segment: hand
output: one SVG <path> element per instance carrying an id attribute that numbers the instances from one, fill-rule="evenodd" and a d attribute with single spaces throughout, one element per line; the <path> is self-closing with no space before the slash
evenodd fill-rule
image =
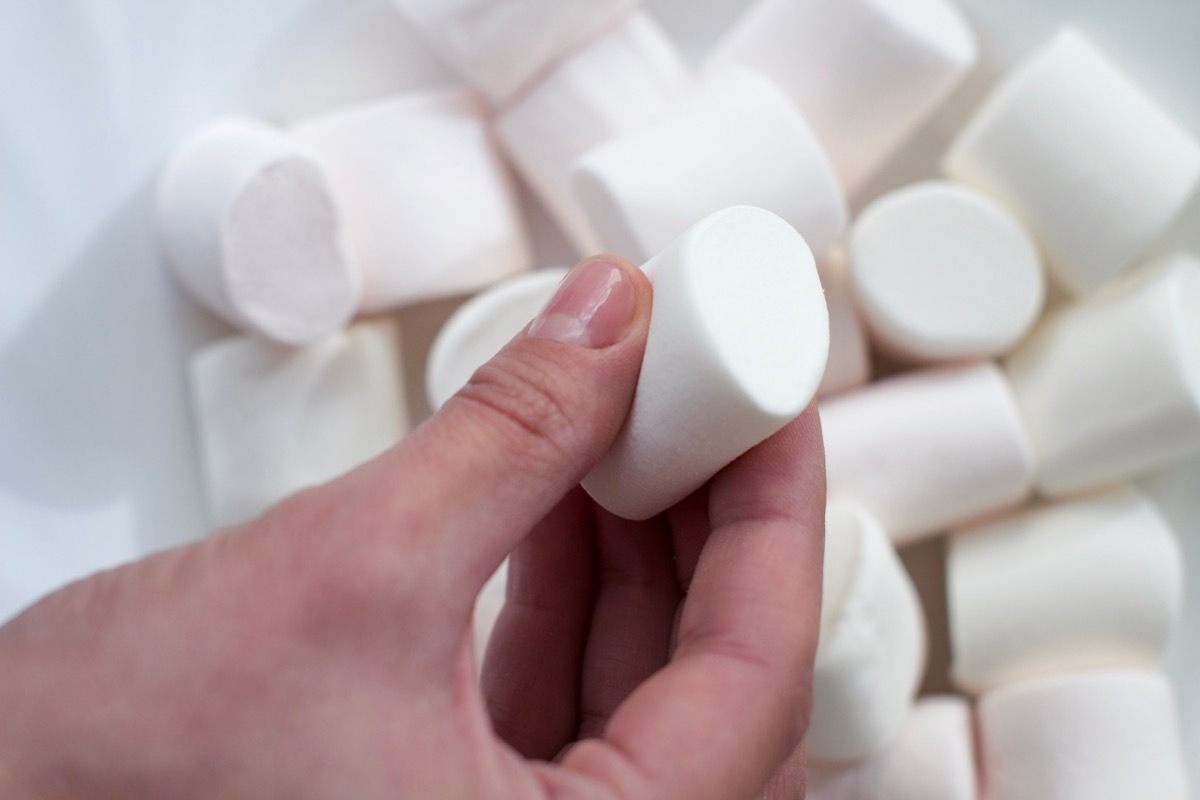
<path id="1" fill-rule="evenodd" d="M 43 600 L 0 630 L 0 796 L 7 798 L 289 798 L 630 798 L 732 799 L 755 796 L 798 744 L 806 725 L 811 665 L 817 636 L 823 544 L 823 462 L 818 423 L 813 410 L 723 471 L 706 487 L 656 520 L 624 522 L 596 508 L 576 484 L 613 441 L 631 402 L 648 326 L 651 292 L 645 277 L 628 263 L 605 257 L 584 262 L 542 314 L 434 417 L 391 451 L 330 484 L 300 493 L 254 522 L 75 584 Z M 491 573 L 511 551 L 510 588 L 478 686 L 470 635 L 473 599 Z M 796 762 L 773 784 L 780 796 L 801 796 L 803 780 Z"/>

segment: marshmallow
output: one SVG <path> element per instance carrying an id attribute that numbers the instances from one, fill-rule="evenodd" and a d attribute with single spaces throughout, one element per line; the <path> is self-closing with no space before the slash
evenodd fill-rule
<path id="1" fill-rule="evenodd" d="M 304 344 L 344 328 L 356 311 L 361 291 L 361 276 L 343 248 L 342 225 L 325 172 L 311 152 L 272 127 L 250 120 L 228 118 L 214 122 L 182 142 L 162 172 L 157 195 L 157 217 L 168 260 L 184 287 L 200 302 L 234 326 L 285 343 Z"/>
<path id="2" fill-rule="evenodd" d="M 1136 797 L 1158 800 L 1185 800 L 1189 797 L 1170 683 L 1158 673 L 1133 671 L 1107 671 L 1076 674 L 1020 683 L 983 696 L 977 710 L 983 767 L 989 800 L 1129 800 Z"/>
<path id="3" fill-rule="evenodd" d="M 191 361 L 191 377 L 199 438 L 212 522 L 220 527 L 247 521 L 292 493 L 329 480 L 385 450 L 407 433 L 396 331 L 391 323 L 361 324 L 302 349 L 286 348 L 247 336 L 220 341 L 199 351 Z"/>
<path id="4" fill-rule="evenodd" d="M 1066 28 L 1014 70 L 991 96 L 951 148 L 942 166 L 947 175 L 993 194 L 1022 218 L 1043 246 L 1052 272 L 1065 289 L 1077 294 L 1097 289 L 1146 251 L 1178 215 L 1200 178 L 1200 145 L 1080 33 Z"/>
<path id="5" fill-rule="evenodd" d="M 973 189 L 933 180 L 897 190 L 871 203 L 856 220 L 849 241 L 851 282 L 865 321 L 884 349 L 915 361 L 985 358 L 1006 352 L 1024 336 L 1035 321 L 1045 298 L 1045 280 L 1036 246 L 1022 228 L 1002 207 Z"/>
<path id="6" fill-rule="evenodd" d="M 1032 510 L 963 531 L 952 538 L 947 559 L 947 579 L 955 682 L 971 692 L 982 692 L 1019 681 L 1061 673 L 1104 668 L 1154 668 L 1160 662 L 1180 611 L 1183 577 L 1180 550 L 1165 520 L 1141 492 L 1123 487 L 1105 493 Z"/>
<path id="7" fill-rule="evenodd" d="M 578 162 L 571 182 L 605 248 L 640 262 L 664 248 L 693 222 L 724 207 L 739 204 L 758 206 L 778 214 L 801 233 L 813 253 L 820 254 L 833 244 L 846 224 L 846 199 L 831 165 L 811 129 L 780 90 L 764 78 L 744 70 L 732 70 L 700 84 L 657 120 L 594 149 Z"/>
<path id="8" fill-rule="evenodd" d="M 1099 295 L 1062 308 L 1047 320 L 1009 360 L 1006 368 L 1039 456 L 1038 490 L 1049 495 L 1071 492 L 1150 471 L 1200 451 L 1200 262 L 1189 256 L 1176 256 L 1127 278 Z"/>
<path id="9" fill-rule="evenodd" d="M 499 616 L 506 601 L 509 561 L 506 559 L 486 583 L 477 598 L 473 609 L 472 634 L 477 672 L 481 674 L 486 651 Z"/>
<path id="10" fill-rule="evenodd" d="M 473 291 L 505 277 L 531 268 L 531 256 L 518 203 L 506 168 L 492 146 L 483 108 L 477 96 L 463 89 L 402 96 L 346 109 L 301 123 L 294 130 L 296 138 L 320 154 L 330 171 L 335 195 L 345 217 L 348 242 L 364 272 L 363 310 L 368 313 Z"/>
<path id="11" fill-rule="evenodd" d="M 808 756 L 818 760 L 839 761 L 859 759 L 881 750 L 896 737 L 911 709 L 924 671 L 926 648 L 924 620 L 918 595 L 887 534 L 869 514 L 852 506 L 832 506 L 827 514 L 821 630 L 813 673 L 813 712 L 807 735 Z"/>
<path id="12" fill-rule="evenodd" d="M 857 503 L 871 512 L 899 545 L 914 541 L 983 515 L 1018 504 L 1030 494 L 1034 466 L 1033 453 L 1004 374 L 991 362 L 974 365 L 910 373 L 822 402 L 821 411 L 830 502 Z"/>
<path id="13" fill-rule="evenodd" d="M 859 317 L 850 290 L 845 248 L 836 245 L 817 260 L 817 269 L 825 295 L 830 322 L 830 348 L 827 366 L 817 393 L 820 399 L 866 384 L 869 380 L 871 372 L 870 354 L 865 329 Z"/>
<path id="14" fill-rule="evenodd" d="M 833 765 L 810 761 L 808 765 L 808 800 L 976 800 L 979 796 L 971 709 L 965 700 L 950 695 L 923 698 L 911 710 L 894 740 L 886 750 L 871 758 L 849 765 Z"/>
<path id="15" fill-rule="evenodd" d="M 612 447 L 583 481 L 583 487 L 603 508 L 628 519 L 647 519 L 683 499 L 737 457 L 784 427 L 810 404 L 824 371 L 829 343 L 828 317 L 813 257 L 802 239 L 782 218 L 753 207 L 733 207 L 716 213 L 699 222 L 643 267 L 654 287 L 654 301 L 644 359 L 630 412 Z"/>
<path id="16" fill-rule="evenodd" d="M 468 82 L 499 104 L 507 101 L 533 81 L 539 74 L 565 54 L 615 26 L 639 4 L 638 0 L 393 0 L 398 8 L 422 33 L 442 58 Z"/>
<path id="17" fill-rule="evenodd" d="M 685 91 L 690 82 L 689 71 L 672 43 L 648 13 L 634 13 L 624 24 L 563 60 L 546 76 L 499 114 L 496 120 L 497 136 L 519 171 L 581 255 L 598 253 L 604 248 L 570 188 L 570 173 L 576 161 L 591 149 L 658 116 Z"/>
<path id="18" fill-rule="evenodd" d="M 568 270 L 564 269 L 545 269 L 510 278 L 485 290 L 458 308 L 438 333 L 430 349 L 426 367 L 425 384 L 430 406 L 435 411 L 468 382 L 475 371 L 489 360 L 526 326 L 551 297 Z"/>
<path id="19" fill-rule="evenodd" d="M 778 83 L 797 105 L 825 145 L 848 191 L 856 190 L 905 142 L 962 80 L 978 59 L 978 49 L 973 33 L 953 2 L 934 0 L 758 0 L 716 47 L 709 63 L 714 70 L 734 63 L 760 71 Z"/>

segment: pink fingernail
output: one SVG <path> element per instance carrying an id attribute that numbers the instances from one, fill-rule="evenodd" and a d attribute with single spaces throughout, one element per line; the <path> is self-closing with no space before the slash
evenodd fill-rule
<path id="1" fill-rule="evenodd" d="M 635 310 L 636 294 L 632 279 L 619 267 L 602 257 L 583 261 L 570 272 L 532 323 L 529 332 L 530 336 L 596 349 L 608 347 L 621 339 L 629 327 Z"/>

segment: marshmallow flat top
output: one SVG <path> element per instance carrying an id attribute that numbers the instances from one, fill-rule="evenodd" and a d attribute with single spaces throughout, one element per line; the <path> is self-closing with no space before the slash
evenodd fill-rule
<path id="1" fill-rule="evenodd" d="M 834 246 L 817 260 L 818 273 L 824 290 L 830 321 L 830 349 L 827 367 L 818 391 L 818 398 L 828 397 L 865 384 L 869 381 L 872 369 L 866 331 L 851 293 L 845 247 Z"/>
<path id="2" fill-rule="evenodd" d="M 343 246 L 342 222 L 325 172 L 313 153 L 277 130 L 253 120 L 226 118 L 211 123 L 181 143 L 165 167 L 158 186 L 156 215 L 169 261 L 179 279 L 198 301 L 236 327 L 288 344 L 305 344 L 346 327 L 358 307 L 362 277 Z"/>
<path id="3" fill-rule="evenodd" d="M 435 411 L 468 382 L 473 373 L 497 353 L 528 324 L 552 295 L 568 270 L 560 268 L 539 270 L 511 278 L 490 287 L 459 307 L 440 330 L 430 349 L 426 370 L 426 390 L 431 408 Z"/>
<path id="4" fill-rule="evenodd" d="M 1153 668 L 1160 663 L 1180 612 L 1183 580 L 1180 549 L 1165 520 L 1145 496 L 1129 487 L 1040 508 L 963 531 L 952 538 L 946 564 L 955 681 L 965 689 L 977 693 L 1030 678 L 1101 668 Z"/>
<path id="5" fill-rule="evenodd" d="M 522 216 L 508 171 L 493 145 L 481 98 L 467 90 L 442 90 L 410 94 L 346 108 L 298 124 L 294 136 L 318 154 L 330 173 L 335 196 L 345 218 L 347 242 L 364 273 L 363 310 L 370 313 L 469 292 L 532 267 Z"/>
<path id="6" fill-rule="evenodd" d="M 984 695 L 977 706 L 987 800 L 1129 800 L 1134 797 L 1161 800 L 1185 800 L 1189 797 L 1171 685 L 1163 675 L 1147 671 L 1097 671 L 1024 682 Z"/>
<path id="7" fill-rule="evenodd" d="M 850 277 L 864 317 L 877 339 L 888 349 L 903 356 L 923 360 L 982 358 L 1007 352 L 1030 329 L 1042 307 L 1045 291 L 1043 272 L 1036 246 L 1019 224 L 998 204 L 973 189 L 945 182 L 933 181 L 912 185 L 883 196 L 868 206 L 856 220 L 850 236 Z"/>
<path id="8" fill-rule="evenodd" d="M 758 208 L 733 207 L 711 215 L 695 225 L 643 268 L 654 286 L 654 302 L 645 354 L 631 410 L 613 446 L 582 483 L 587 492 L 610 512 L 631 519 L 647 519 L 686 497 L 739 455 L 781 429 L 809 405 L 824 372 L 829 342 L 828 318 L 812 254 L 796 231 L 779 217 Z"/>
<path id="9" fill-rule="evenodd" d="M 1002 82 L 950 149 L 942 166 L 946 174 L 994 195 L 1022 218 L 1043 246 L 1049 267 L 1063 287 L 1078 295 L 1102 286 L 1146 251 L 1173 221 L 1200 179 L 1200 145 L 1082 34 L 1068 27 L 1020 65 Z"/>
<path id="10" fill-rule="evenodd" d="M 820 254 L 830 247 L 845 228 L 847 214 L 845 196 L 823 148 L 789 99 L 767 79 L 746 70 L 732 69 L 703 81 L 658 119 L 592 150 L 577 163 L 571 183 L 605 248 L 639 262 L 660 251 L 698 219 L 732 205 L 755 205 L 777 214 L 799 231 L 814 254 Z"/>

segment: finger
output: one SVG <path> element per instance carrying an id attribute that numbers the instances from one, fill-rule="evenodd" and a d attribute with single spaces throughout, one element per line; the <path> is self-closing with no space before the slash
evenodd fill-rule
<path id="1" fill-rule="evenodd" d="M 710 533 L 709 514 L 709 493 L 707 484 L 670 509 L 668 514 L 671 525 L 676 563 L 676 574 L 678 583 L 685 594 L 688 592 L 702 551 Z"/>
<path id="2" fill-rule="evenodd" d="M 497 621 L 483 666 L 482 687 L 497 735 L 525 757 L 550 760 L 573 739 L 579 726 L 580 677 L 595 593 L 595 567 L 591 501 L 580 488 L 569 494 L 518 546 L 510 558 L 506 603 Z"/>
<path id="3" fill-rule="evenodd" d="M 681 798 L 751 797 L 764 789 L 770 776 L 799 743 L 806 725 L 820 604 L 823 539 L 824 474 L 822 445 L 815 410 L 810 409 L 798 420 L 724 470 L 710 486 L 710 518 L 714 528 L 700 559 L 684 609 L 677 653 L 669 665 L 641 686 L 612 717 L 604 739 L 584 742 L 571 751 L 563 765 L 608 785 L 613 794 L 630 797 Z"/>
<path id="4" fill-rule="evenodd" d="M 807 795 L 807 757 L 805 744 L 802 742 L 771 778 L 762 796 L 763 800 L 803 800 Z"/>

